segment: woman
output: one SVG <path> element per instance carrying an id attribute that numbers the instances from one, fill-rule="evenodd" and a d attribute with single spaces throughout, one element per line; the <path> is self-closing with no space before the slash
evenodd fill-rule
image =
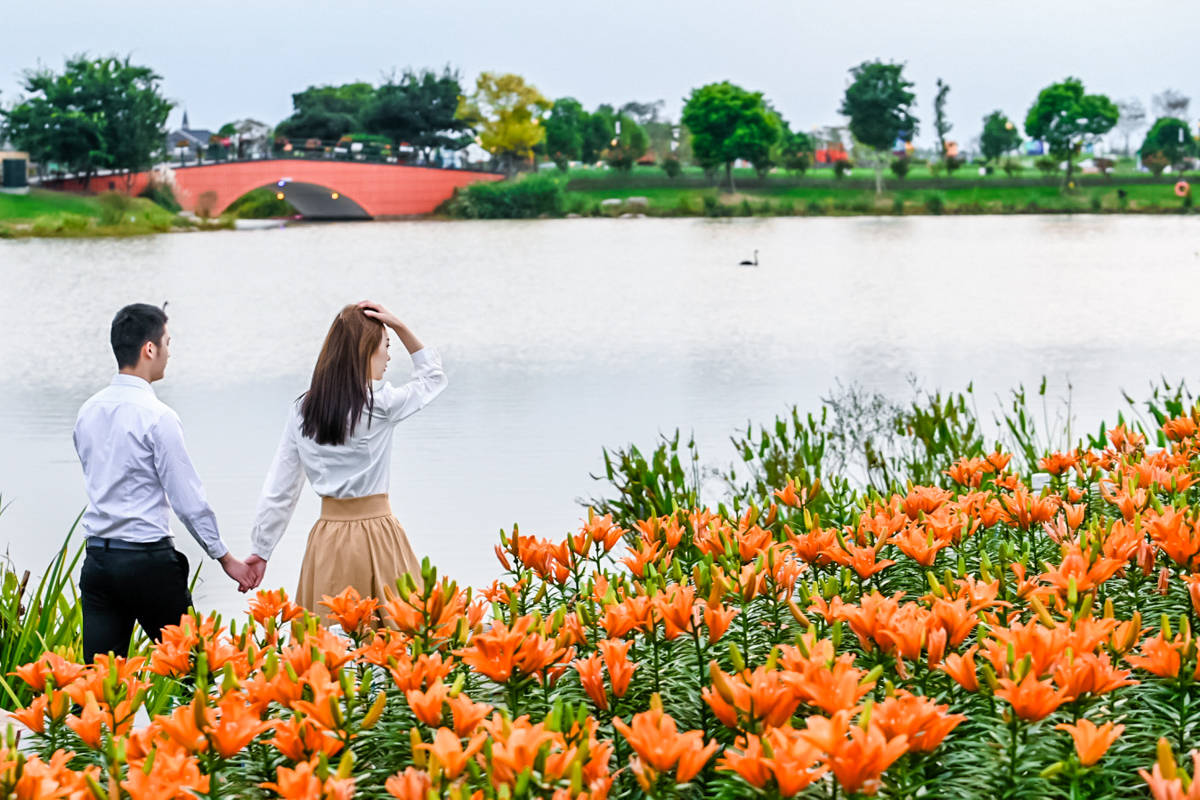
<path id="1" fill-rule="evenodd" d="M 343 308 L 331 325 L 314 369 L 310 389 L 295 402 L 259 500 L 252 535 L 252 554 L 247 561 L 259 580 L 294 511 L 306 477 L 322 498 L 321 516 L 309 534 L 295 601 L 328 620 L 328 611 L 318 605 L 324 595 L 336 595 L 351 585 L 363 596 L 385 599 L 384 589 L 407 571 L 420 586 L 420 567 L 402 527 L 392 514 L 387 494 L 394 425 L 426 406 L 448 383 L 437 352 L 424 346 L 397 317 L 378 303 L 366 301 Z M 398 388 L 381 380 L 389 360 L 390 341 L 385 326 L 393 330 L 413 359 L 413 377 Z"/>

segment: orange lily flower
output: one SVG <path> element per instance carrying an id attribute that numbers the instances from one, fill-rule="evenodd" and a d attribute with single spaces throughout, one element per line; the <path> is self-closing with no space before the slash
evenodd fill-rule
<path id="1" fill-rule="evenodd" d="M 608 673 L 614 696 L 619 698 L 624 696 L 628 689 L 632 676 L 638 665 L 628 661 L 627 654 L 632 642 L 612 639 L 598 641 L 598 646 L 602 654 Z"/>
<path id="2" fill-rule="evenodd" d="M 170 748 L 161 747 L 156 750 L 151 769 L 148 773 L 142 766 L 131 763 L 126 777 L 120 783 L 133 800 L 170 800 L 192 796 L 194 792 L 208 793 L 210 786 L 210 777 L 202 773 L 196 758 L 183 751 L 174 751 Z M 89 792 L 78 797 L 91 796 Z"/>
<path id="3" fill-rule="evenodd" d="M 1098 726 L 1086 719 L 1081 719 L 1075 724 L 1061 724 L 1054 726 L 1058 730 L 1067 731 L 1072 736 L 1079 761 L 1085 766 L 1091 766 L 1099 760 L 1123 731 L 1125 726 L 1108 722 Z"/>
<path id="4" fill-rule="evenodd" d="M 228 759 L 239 752 L 261 733 L 272 728 L 271 723 L 264 720 L 247 706 L 245 693 L 237 692 L 229 692 L 218 701 L 219 714 L 216 723 L 211 726 L 211 737 L 214 748 L 221 757 Z"/>
<path id="5" fill-rule="evenodd" d="M 663 619 L 666 639 L 672 640 L 683 634 L 692 634 L 696 629 L 699 610 L 696 603 L 695 587 L 691 585 L 673 585 L 668 592 L 654 597 L 654 605 Z"/>
<path id="6" fill-rule="evenodd" d="M 726 608 L 718 604 L 707 603 L 703 613 L 704 624 L 708 630 L 708 640 L 710 644 L 719 641 L 727 630 L 734 616 L 738 613 L 735 607 Z"/>
<path id="7" fill-rule="evenodd" d="M 451 709 L 455 733 L 462 738 L 469 736 L 478 726 L 481 721 L 492 711 L 493 707 L 488 704 L 475 702 L 464 693 L 460 692 L 457 696 L 446 701 Z"/>
<path id="8" fill-rule="evenodd" d="M 1142 655 L 1126 655 L 1125 658 L 1128 663 L 1163 678 L 1174 678 L 1179 676 L 1182 665 L 1181 653 L 1186 643 L 1180 633 L 1171 641 L 1167 641 L 1162 630 L 1158 634 L 1143 641 L 1140 648 Z"/>
<path id="9" fill-rule="evenodd" d="M 266 624 L 266 620 L 278 617 L 283 624 L 304 614 L 304 609 L 289 600 L 287 594 L 283 589 L 271 590 L 258 590 L 254 599 L 250 601 L 249 606 L 251 614 L 255 621 L 261 625 Z"/>
<path id="10" fill-rule="evenodd" d="M 714 660 L 709 666 L 712 686 L 703 688 L 701 694 L 720 721 L 728 727 L 754 731 L 763 726 L 778 727 L 787 723 L 801 701 L 793 687 L 794 677 L 761 667 L 730 676 L 720 670 Z"/>
<path id="11" fill-rule="evenodd" d="M 906 690 L 901 690 L 896 694 L 875 705 L 871 711 L 870 724 L 877 725 L 888 740 L 903 736 L 907 737 L 908 749 L 913 752 L 932 752 L 954 728 L 967 719 L 965 715 L 948 713 L 949 704 L 938 705 L 927 697 L 914 695 Z"/>
<path id="12" fill-rule="evenodd" d="M 166 735 L 186 751 L 194 754 L 208 751 L 209 746 L 207 732 L 212 724 L 211 712 L 204 703 L 203 698 L 197 697 L 187 704 L 178 707 L 169 715 L 159 716 L 158 721 Z"/>
<path id="13" fill-rule="evenodd" d="M 601 658 L 598 654 L 594 653 L 586 658 L 575 660 L 574 665 L 579 675 L 581 685 L 597 707 L 603 710 L 608 710 L 607 690 L 603 678 L 603 663 Z"/>
<path id="14" fill-rule="evenodd" d="M 447 698 L 449 691 L 449 687 L 439 680 L 423 692 L 417 689 L 410 690 L 405 693 L 406 700 L 410 708 L 419 721 L 431 727 L 436 727 L 441 724 L 443 704 Z"/>
<path id="15" fill-rule="evenodd" d="M 612 725 L 629 743 L 640 759 L 655 771 L 664 772 L 676 769 L 676 781 L 681 784 L 690 781 L 703 767 L 719 747 L 714 740 L 704 744 L 703 735 L 700 731 L 678 732 L 674 720 L 662 711 L 661 702 L 652 701 L 650 710 L 634 715 L 629 726 L 618 718 L 613 718 Z"/>
<path id="16" fill-rule="evenodd" d="M 354 778 L 340 779 L 332 776 L 323 781 L 317 775 L 312 764 L 308 762 L 302 762 L 294 768 L 279 766 L 276 771 L 277 781 L 259 784 L 264 788 L 272 789 L 284 800 L 349 800 L 353 795 Z"/>
<path id="17" fill-rule="evenodd" d="M 437 759 L 447 777 L 454 780 L 466 766 L 471 757 L 480 750 L 487 738 L 486 733 L 480 732 L 471 738 L 464 747 L 460 738 L 448 728 L 439 728 L 436 733 L 432 744 L 421 744 L 420 748 L 429 751 L 432 756 Z"/>
<path id="18" fill-rule="evenodd" d="M 766 788 L 768 783 L 774 776 L 770 761 L 766 756 L 759 736 L 747 735 L 737 741 L 734 748 L 726 748 L 718 762 L 717 769 L 736 773 L 751 785 L 761 790 Z"/>
<path id="19" fill-rule="evenodd" d="M 432 782 L 428 772 L 408 766 L 404 771 L 388 778 L 385 787 L 389 794 L 398 800 L 426 800 L 428 793 L 432 788 Z"/>
<path id="20" fill-rule="evenodd" d="M 12 717 L 34 733 L 41 734 L 45 731 L 46 714 L 50 699 L 49 695 L 43 694 L 34 698 L 27 706 L 12 713 Z"/>
<path id="21" fill-rule="evenodd" d="M 1050 680 L 1038 680 L 1037 675 L 1031 670 L 1019 683 L 1009 678 L 1001 678 L 999 682 L 1000 688 L 995 691 L 995 696 L 1009 702 L 1016 714 L 1027 721 L 1037 721 L 1046 717 L 1064 703 L 1072 699 L 1065 691 L 1055 688 Z"/>
<path id="22" fill-rule="evenodd" d="M 916 520 L 921 513 L 929 514 L 951 499 L 952 494 L 948 491 L 935 486 L 913 486 L 901 501 L 901 509 L 910 519 Z"/>
<path id="23" fill-rule="evenodd" d="M 18 667 L 12 674 L 20 678 L 32 688 L 40 693 L 46 690 L 46 678 L 52 678 L 54 687 L 61 688 L 74 681 L 85 669 L 84 665 L 68 661 L 56 653 L 52 652 L 45 652 L 38 660 Z"/>
<path id="24" fill-rule="evenodd" d="M 865 730 L 857 724 L 849 728 L 849 738 L 843 741 L 835 752 L 830 754 L 829 767 L 847 795 L 855 793 L 874 794 L 880 786 L 882 773 L 907 751 L 908 743 L 904 735 L 889 739 L 877 725 L 872 724 Z"/>
<path id="25" fill-rule="evenodd" d="M 340 739 L 326 733 L 318 726 L 302 719 L 290 719 L 288 720 L 275 720 L 273 726 L 276 735 L 267 742 L 272 745 L 291 761 L 300 762 L 323 753 L 328 757 L 332 757 L 342 749 L 343 743 Z"/>
<path id="26" fill-rule="evenodd" d="M 491 629 L 472 638 L 468 647 L 456 652 L 463 663 L 499 683 L 507 682 L 510 678 L 538 674 L 565 657 L 568 649 L 556 647 L 553 641 L 545 639 L 535 631 L 531 631 L 532 617 L 525 616 L 516 620 L 511 627 L 502 622 L 495 622 Z"/>
<path id="27" fill-rule="evenodd" d="M 353 586 L 349 586 L 335 597 L 323 595 L 320 604 L 330 608 L 330 617 L 348 634 L 358 632 L 374 624 L 376 617 L 375 612 L 381 605 L 375 597 L 363 598 Z"/>
<path id="28" fill-rule="evenodd" d="M 80 716 L 71 715 L 67 717 L 66 723 L 80 738 L 88 746 L 97 750 L 101 745 L 104 724 L 108 718 L 100 708 L 94 697 L 89 695 Z"/>

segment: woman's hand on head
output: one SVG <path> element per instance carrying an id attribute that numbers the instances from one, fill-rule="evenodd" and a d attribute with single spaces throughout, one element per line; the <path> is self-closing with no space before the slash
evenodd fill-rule
<path id="1" fill-rule="evenodd" d="M 372 301 L 364 300 L 357 304 L 366 316 L 376 320 L 389 327 L 394 329 L 404 326 L 398 317 L 381 304 Z"/>

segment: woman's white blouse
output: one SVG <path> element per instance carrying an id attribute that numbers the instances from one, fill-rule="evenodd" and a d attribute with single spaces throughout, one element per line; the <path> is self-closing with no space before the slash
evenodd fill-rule
<path id="1" fill-rule="evenodd" d="M 423 408 L 445 389 L 447 381 L 439 355 L 429 346 L 411 354 L 414 370 L 409 380 L 398 387 L 384 381 L 373 381 L 373 408 L 369 416 L 365 411 L 358 424 L 341 446 L 321 445 L 301 433 L 300 401 L 293 404 L 258 503 L 251 537 L 252 553 L 268 560 L 283 535 L 293 514 L 306 477 L 318 495 L 337 498 L 355 498 L 388 492 L 392 443 L 395 424 Z"/>

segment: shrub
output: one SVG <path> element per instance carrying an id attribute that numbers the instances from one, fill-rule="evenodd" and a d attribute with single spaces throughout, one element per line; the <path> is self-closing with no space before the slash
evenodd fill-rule
<path id="1" fill-rule="evenodd" d="M 678 177 L 682 171 L 682 166 L 679 158 L 674 155 L 669 155 L 660 162 L 661 167 L 667 176 L 672 179 Z"/>
<path id="2" fill-rule="evenodd" d="M 1162 175 L 1166 167 L 1170 165 L 1169 159 L 1161 152 L 1155 152 L 1143 156 L 1142 161 L 1143 166 L 1150 170 L 1156 178 Z"/>
<path id="3" fill-rule="evenodd" d="M 1093 194 L 1090 200 L 1090 207 L 1093 212 L 1102 212 L 1103 206 L 1101 195 Z"/>
<path id="4" fill-rule="evenodd" d="M 1060 163 L 1058 159 L 1047 155 L 1042 156 L 1035 160 L 1034 165 L 1042 174 L 1048 176 L 1058 173 L 1060 169 Z"/>
<path id="5" fill-rule="evenodd" d="M 853 163 L 847 160 L 836 161 L 833 168 L 835 176 L 838 179 L 844 178 L 853 168 Z"/>
<path id="6" fill-rule="evenodd" d="M 952 174 L 962 166 L 966 162 L 963 158 L 956 156 L 947 156 L 944 160 L 944 164 L 948 174 Z"/>
<path id="7" fill-rule="evenodd" d="M 904 202 L 902 198 L 898 197 L 894 197 L 892 201 L 892 212 L 895 214 L 904 214 Z"/>
<path id="8" fill-rule="evenodd" d="M 906 157 L 901 157 L 893 160 L 890 165 L 890 170 L 898 179 L 903 180 L 910 170 L 910 160 Z"/>
<path id="9" fill-rule="evenodd" d="M 1094 159 L 1094 164 L 1101 173 L 1107 175 L 1113 170 L 1116 165 L 1115 160 L 1108 158 L 1098 157 Z"/>
<path id="10" fill-rule="evenodd" d="M 106 226 L 118 225 L 128 221 L 134 206 L 132 198 L 117 192 L 107 192 L 100 195 L 97 199 L 99 207 L 99 224 Z"/>
<path id="11" fill-rule="evenodd" d="M 173 213 L 178 213 L 181 208 L 170 185 L 161 181 L 150 181 L 138 196 L 149 200 L 164 209 Z"/>
<path id="12" fill-rule="evenodd" d="M 826 206 L 816 199 L 812 199 L 807 202 L 805 209 L 806 213 L 810 215 L 824 215 L 826 212 Z"/>
<path id="13" fill-rule="evenodd" d="M 563 212 L 565 196 L 561 183 L 550 175 L 528 175 L 521 178 L 496 182 L 477 182 L 459 191 L 438 210 L 450 216 L 467 219 L 522 219 L 535 218 L 543 215 L 560 216 Z"/>
<path id="14" fill-rule="evenodd" d="M 201 193 L 197 199 L 195 207 L 196 214 L 202 219 L 206 220 L 212 217 L 214 214 L 218 200 L 218 194 L 214 191 L 210 190 Z"/>
<path id="15" fill-rule="evenodd" d="M 805 152 L 796 152 L 784 158 L 783 166 L 789 171 L 795 173 L 802 177 L 811 166 L 811 158 L 809 153 Z"/>
<path id="16" fill-rule="evenodd" d="M 268 188 L 260 188 L 251 191 L 236 200 L 228 207 L 227 212 L 238 218 L 245 219 L 264 219 L 295 216 L 298 212 L 293 205 L 285 199 L 278 199 L 278 192 Z"/>
<path id="17" fill-rule="evenodd" d="M 696 212 L 687 195 L 680 195 L 676 206 L 679 213 L 683 215 L 690 215 Z"/>
<path id="18" fill-rule="evenodd" d="M 1001 168 L 1005 173 L 1010 178 L 1020 174 L 1024 168 L 1020 161 L 1011 157 L 1006 159 L 1001 163 Z"/>
<path id="19" fill-rule="evenodd" d="M 739 210 L 739 215 L 744 216 L 752 216 L 754 212 L 750 202 L 748 198 L 744 198 L 738 208 Z"/>
<path id="20" fill-rule="evenodd" d="M 940 194 L 930 194 L 925 199 L 924 204 L 927 211 L 932 214 L 942 214 L 945 208 L 945 202 L 943 198 Z"/>

